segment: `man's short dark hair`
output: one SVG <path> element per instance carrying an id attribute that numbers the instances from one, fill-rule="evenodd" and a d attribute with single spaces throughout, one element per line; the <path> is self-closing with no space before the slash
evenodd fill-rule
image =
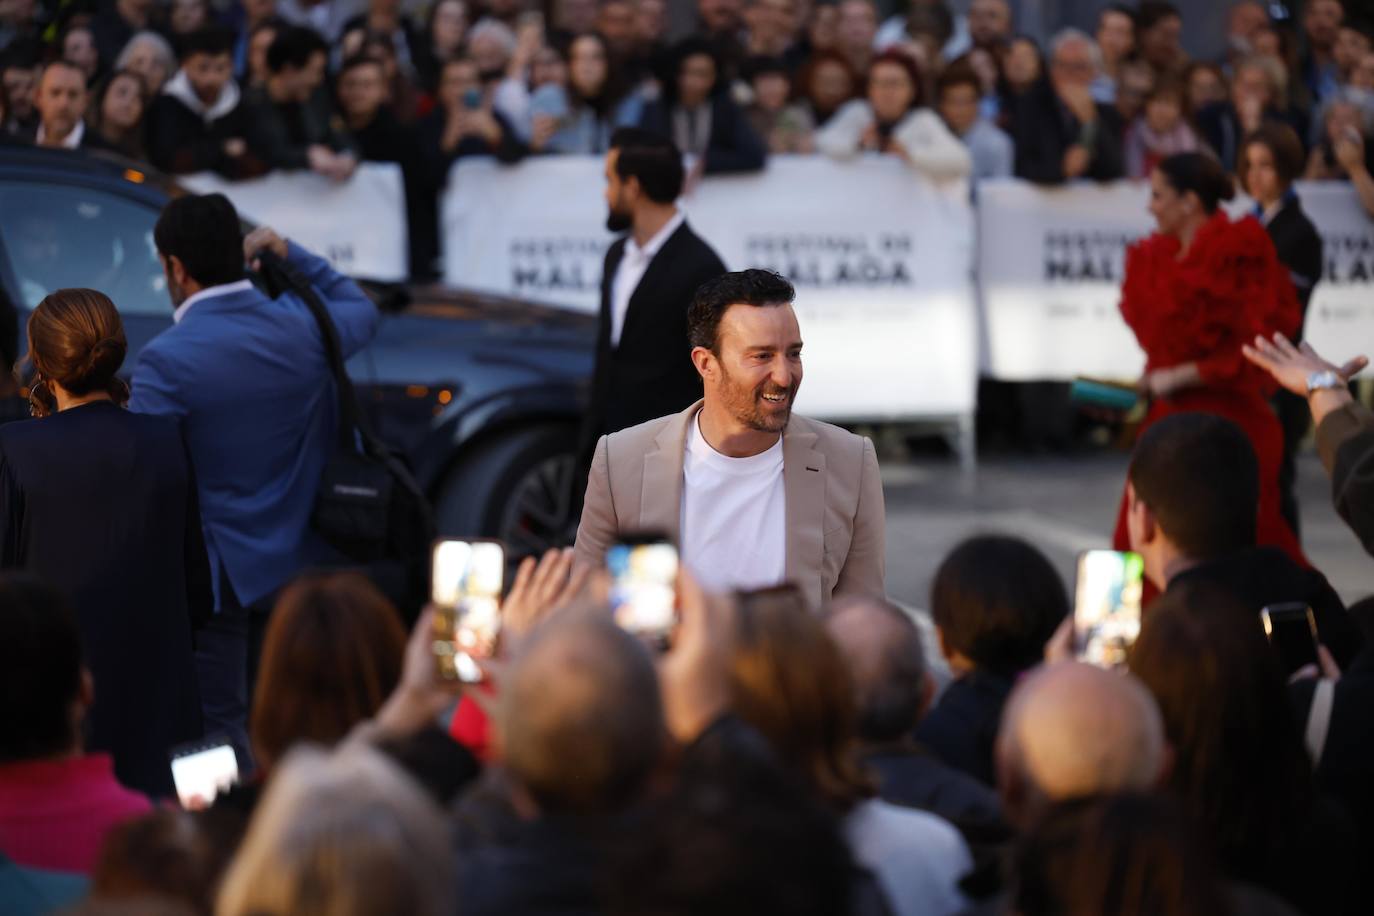
<path id="1" fill-rule="evenodd" d="M 948 90 L 960 86 L 970 86 L 980 99 L 983 93 L 982 82 L 972 65 L 966 61 L 961 61 L 950 65 L 942 70 L 935 83 L 935 95 L 937 102 L 941 101 Z"/>
<path id="2" fill-rule="evenodd" d="M 655 203 L 672 204 L 681 193 L 685 177 L 681 153 L 671 140 L 656 133 L 639 128 L 624 127 L 616 130 L 610 139 L 610 148 L 617 150 L 616 173 L 623 181 L 632 177 L 637 179 L 643 192 Z"/>
<path id="3" fill-rule="evenodd" d="M 216 24 L 209 24 L 193 31 L 183 37 L 179 42 L 180 60 L 185 62 L 195 55 L 200 54 L 212 57 L 233 54 L 235 39 L 233 32 L 226 27 Z"/>
<path id="4" fill-rule="evenodd" d="M 1136 24 L 1139 31 L 1148 31 L 1160 22 L 1169 18 L 1182 18 L 1179 8 L 1172 3 L 1165 0 L 1144 0 L 1139 6 L 1136 15 Z"/>
<path id="5" fill-rule="evenodd" d="M 268 49 L 266 59 L 268 71 L 276 75 L 287 68 L 300 69 L 308 66 L 312 56 L 318 53 L 328 54 L 328 46 L 320 35 L 311 28 L 300 26 L 289 26 L 278 32 Z"/>
<path id="6" fill-rule="evenodd" d="M 216 193 L 202 196 L 188 195 L 174 199 L 165 206 L 154 228 L 154 241 L 159 254 L 168 258 L 175 256 L 180 259 L 188 275 L 197 283 L 206 287 L 234 282 L 244 277 L 243 237 L 238 215 L 232 203 L 224 195 Z"/>
<path id="7" fill-rule="evenodd" d="M 772 271 L 761 269 L 748 269 L 742 271 L 728 272 L 701 285 L 696 292 L 688 311 L 688 340 L 691 347 L 702 347 L 714 350 L 718 342 L 718 331 L 720 322 L 727 309 L 733 305 L 769 306 L 790 305 L 795 297 L 795 288 L 787 279 Z"/>
<path id="8" fill-rule="evenodd" d="M 344 75 L 355 69 L 366 66 L 375 66 L 385 72 L 383 64 L 378 60 L 363 53 L 358 53 L 347 58 L 342 62 L 335 76 L 336 83 L 341 81 Z"/>
<path id="9" fill-rule="evenodd" d="M 11 69 L 35 69 L 42 62 L 44 54 L 44 46 L 38 38 L 15 38 L 7 45 L 0 49 L 0 74 Z"/>
<path id="10" fill-rule="evenodd" d="M 1130 464 L 1129 478 L 1137 497 L 1152 510 L 1165 536 L 1190 559 L 1208 559 L 1253 546 L 1256 542 L 1259 489 L 1258 461 L 1248 436 L 1237 424 L 1213 414 L 1183 413 L 1164 418 L 1148 428 L 1138 441 Z"/>
<path id="11" fill-rule="evenodd" d="M 75 614 L 61 593 L 29 574 L 0 573 L 0 763 L 51 757 L 71 749 L 76 740 L 70 709 L 80 695 L 83 665 L 81 640 Z"/>
<path id="12" fill-rule="evenodd" d="M 961 654 L 979 669 L 1010 678 L 1041 661 L 1045 644 L 1070 610 L 1064 582 L 1044 554 L 1022 539 L 1000 535 L 981 535 L 962 542 L 942 561 L 932 589 L 931 612 L 947 649 Z"/>

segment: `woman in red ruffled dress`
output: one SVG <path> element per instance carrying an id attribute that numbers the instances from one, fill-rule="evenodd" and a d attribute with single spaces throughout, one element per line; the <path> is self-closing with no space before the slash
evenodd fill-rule
<path id="1" fill-rule="evenodd" d="M 1120 309 L 1148 358 L 1140 389 L 1152 400 L 1144 426 L 1181 411 L 1217 414 L 1238 424 L 1248 434 L 1259 462 L 1260 498 L 1257 533 L 1260 545 L 1279 547 L 1304 566 L 1309 565 L 1294 534 L 1281 515 L 1278 476 L 1284 448 L 1282 429 L 1268 401 L 1274 385 L 1271 378 L 1246 361 L 1240 347 L 1260 335 L 1270 339 L 1276 330 L 1292 338 L 1302 318 L 1295 290 L 1264 227 L 1250 215 L 1233 222 L 1218 205 L 1234 196 L 1231 180 L 1214 160 L 1200 153 L 1183 153 L 1164 159 L 1152 174 L 1151 211 L 1159 231 L 1128 250 Z M 1114 538 L 1117 549 L 1129 549 L 1124 495 Z"/>

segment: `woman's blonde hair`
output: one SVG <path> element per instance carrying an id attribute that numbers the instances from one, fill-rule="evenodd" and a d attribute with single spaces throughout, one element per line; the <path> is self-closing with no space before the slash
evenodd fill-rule
<path id="1" fill-rule="evenodd" d="M 438 806 L 405 773 L 369 745 L 351 744 L 334 753 L 308 746 L 292 751 L 277 768 L 253 818 L 243 844 L 224 878 L 215 909 L 216 916 L 389 916 L 400 913 L 435 916 L 448 909 L 453 861 L 444 817 Z"/>

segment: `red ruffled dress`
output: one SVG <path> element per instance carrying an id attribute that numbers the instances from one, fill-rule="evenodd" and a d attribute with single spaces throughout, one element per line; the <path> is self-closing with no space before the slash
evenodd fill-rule
<path id="1" fill-rule="evenodd" d="M 1281 515 L 1278 479 L 1283 450 L 1283 432 L 1268 400 L 1276 385 L 1270 376 L 1245 360 L 1240 347 L 1261 334 L 1269 336 L 1278 330 L 1291 338 L 1299 328 L 1302 313 L 1289 274 L 1279 261 L 1270 237 L 1258 221 L 1249 216 L 1233 222 L 1220 210 L 1199 230 L 1185 257 L 1179 259 L 1180 241 L 1157 233 L 1131 247 L 1127 254 L 1120 310 L 1147 356 L 1147 372 L 1196 362 L 1204 384 L 1153 401 L 1141 430 L 1164 417 L 1181 412 L 1204 412 L 1222 416 L 1238 424 L 1248 434 L 1258 459 L 1260 494 L 1257 534 L 1259 545 L 1279 547 L 1304 566 L 1309 566 L 1295 535 Z M 1118 550 L 1129 549 L 1124 492 L 1113 542 Z"/>

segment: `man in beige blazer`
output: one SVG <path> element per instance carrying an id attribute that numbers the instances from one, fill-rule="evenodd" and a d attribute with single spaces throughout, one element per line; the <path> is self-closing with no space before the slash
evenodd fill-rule
<path id="1" fill-rule="evenodd" d="M 686 410 L 600 438 L 594 453 L 575 548 L 578 562 L 600 568 L 608 547 L 624 534 L 660 532 L 677 542 L 684 564 L 707 589 L 719 591 L 794 583 L 813 609 L 821 609 L 837 594 L 884 596 L 885 511 L 879 470 L 872 442 L 834 426 L 790 414 L 802 377 L 800 328 L 791 304 L 796 293 L 787 279 L 766 270 L 747 270 L 722 275 L 699 288 L 687 317 L 692 359 L 703 382 L 704 398 Z"/>

